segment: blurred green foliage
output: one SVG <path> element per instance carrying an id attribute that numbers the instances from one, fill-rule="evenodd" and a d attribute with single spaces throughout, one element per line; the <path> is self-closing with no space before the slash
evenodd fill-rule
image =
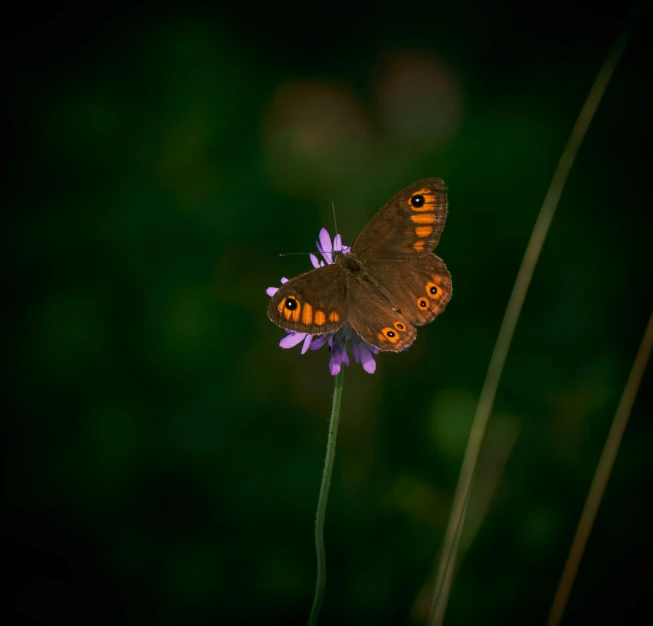
<path id="1" fill-rule="evenodd" d="M 340 437 L 326 531 L 328 578 L 323 623 L 388 624 L 420 622 L 428 597 L 426 585 L 441 542 L 475 404 L 503 313 L 532 225 L 571 127 L 628 6 L 603 15 L 559 2 L 531 17 L 531 8 L 508 4 L 409 4 L 312 8 L 316 14 L 277 14 L 277 8 L 170 6 L 158 14 L 114 9 L 103 15 L 52 13 L 16 18 L 6 39 L 12 157 L 4 184 L 8 330 L 6 338 L 9 544 L 14 553 L 9 623 L 177 624 L 302 623 L 310 607 L 316 570 L 312 533 L 332 388 L 326 353 L 278 349 L 282 331 L 267 321 L 265 288 L 309 268 L 307 257 L 278 258 L 278 252 L 312 251 L 320 227 L 331 228 L 331 202 L 335 200 L 339 229 L 348 244 L 391 194 L 424 176 L 441 176 L 450 188 L 450 217 L 438 251 L 452 272 L 455 294 L 445 314 L 421 332 L 408 353 L 380 356 L 373 377 L 354 365 L 346 373 Z M 470 520 L 469 546 L 453 589 L 447 624 L 537 624 L 546 616 L 601 448 L 651 309 L 649 150 L 651 93 L 644 56 L 650 23 L 637 33 L 614 77 L 572 172 L 531 288 L 501 383 Z M 569 623 L 619 623 L 642 609 L 647 587 L 637 572 L 650 529 L 651 373 L 643 384 L 569 607 Z"/>

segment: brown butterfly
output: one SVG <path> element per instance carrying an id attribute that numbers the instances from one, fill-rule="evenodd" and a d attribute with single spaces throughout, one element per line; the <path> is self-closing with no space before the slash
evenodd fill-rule
<path id="1" fill-rule="evenodd" d="M 428 178 L 415 183 L 394 195 L 370 221 L 355 241 L 350 253 L 334 252 L 334 263 L 308 271 L 284 284 L 270 300 L 267 312 L 271 321 L 288 330 L 315 335 L 336 331 L 348 323 L 363 340 L 383 351 L 399 351 L 411 345 L 417 336 L 417 327 L 432 321 L 445 307 L 452 295 L 451 277 L 443 261 L 433 253 L 445 225 L 448 207 L 446 186 L 440 178 Z"/>

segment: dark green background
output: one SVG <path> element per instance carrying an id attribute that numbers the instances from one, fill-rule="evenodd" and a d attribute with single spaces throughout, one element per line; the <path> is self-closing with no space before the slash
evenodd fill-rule
<path id="1" fill-rule="evenodd" d="M 450 216 L 438 251 L 453 275 L 454 296 L 446 311 L 405 354 L 380 356 L 373 377 L 356 365 L 346 371 L 339 445 L 326 528 L 328 583 L 322 624 L 408 624 L 424 615 L 423 589 L 441 544 L 471 418 L 504 310 L 532 225 L 580 107 L 630 7 L 571 7 L 559 1 L 552 4 L 466 3 L 309 4 L 294 10 L 241 3 L 225 9 L 189 5 L 150 9 L 25 10 L 4 23 L 3 77 L 9 87 L 3 201 L 7 331 L 5 342 L 7 463 L 8 623 L 175 624 L 303 623 L 309 611 L 315 575 L 313 520 L 323 460 L 332 387 L 325 350 L 306 354 L 277 348 L 283 332 L 267 320 L 265 288 L 311 267 L 307 257 L 278 258 L 279 251 L 312 251 L 320 227 L 332 228 L 331 201 L 346 244 L 394 192 L 422 177 L 441 176 L 450 189 Z M 447 624 L 541 624 L 547 614 L 599 454 L 653 305 L 651 249 L 651 91 L 647 49 L 652 29 L 647 15 L 628 48 L 577 159 L 534 277 L 499 390 L 476 495 L 490 500 L 486 512 L 469 511 L 479 527 L 455 581 Z M 566 623 L 624 623 L 643 608 L 649 585 L 639 572 L 650 537 L 651 373 L 642 387 L 571 598 Z"/>

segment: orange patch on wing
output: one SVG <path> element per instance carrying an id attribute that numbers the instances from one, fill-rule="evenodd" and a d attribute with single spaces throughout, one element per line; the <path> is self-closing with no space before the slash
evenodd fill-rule
<path id="1" fill-rule="evenodd" d="M 302 305 L 298 303 L 298 305 L 296 309 L 292 311 L 291 312 L 291 316 L 292 322 L 297 322 L 299 321 L 302 308 Z"/>
<path id="2" fill-rule="evenodd" d="M 319 310 L 315 312 L 314 321 L 314 323 L 319 326 L 323 325 L 326 321 L 326 317 L 323 311 Z"/>
<path id="3" fill-rule="evenodd" d="M 419 309 L 422 310 L 426 310 L 430 307 L 429 306 L 427 299 L 423 297 L 421 297 L 417 299 L 417 304 Z"/>
<path id="4" fill-rule="evenodd" d="M 329 321 L 334 322 L 334 323 L 340 321 L 340 318 L 337 312 L 335 311 L 331 311 L 329 315 Z"/>
<path id="5" fill-rule="evenodd" d="M 417 236 L 423 238 L 427 237 L 432 233 L 433 229 L 431 226 L 420 226 L 415 229 Z"/>
<path id="6" fill-rule="evenodd" d="M 411 219 L 414 223 L 419 224 L 432 224 L 436 222 L 436 218 L 434 213 L 424 213 L 426 214 L 411 215 Z"/>
<path id="7" fill-rule="evenodd" d="M 421 240 L 415 242 L 412 247 L 415 251 L 419 252 L 423 251 L 425 246 L 425 242 Z"/>
<path id="8" fill-rule="evenodd" d="M 406 326 L 404 323 L 397 321 L 393 324 L 396 329 L 402 332 L 406 331 Z"/>
<path id="9" fill-rule="evenodd" d="M 313 319 L 313 311 L 312 306 L 307 303 L 303 306 L 302 321 L 305 325 L 311 324 Z"/>

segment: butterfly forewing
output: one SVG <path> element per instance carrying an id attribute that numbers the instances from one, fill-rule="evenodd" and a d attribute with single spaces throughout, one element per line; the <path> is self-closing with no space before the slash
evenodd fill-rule
<path id="1" fill-rule="evenodd" d="M 384 206 L 370 221 L 356 240 L 352 248 L 353 253 L 362 257 L 392 258 L 409 256 L 413 257 L 431 252 L 437 245 L 445 224 L 448 209 L 447 190 L 443 181 L 438 178 L 429 178 L 417 182 L 396 194 Z"/>
<path id="2" fill-rule="evenodd" d="M 285 283 L 271 299 L 268 306 L 269 319 L 283 328 L 297 332 L 304 332 L 312 334 L 320 334 L 337 330 L 346 324 L 348 313 L 347 277 L 339 265 L 335 264 L 311 270 Z"/>

